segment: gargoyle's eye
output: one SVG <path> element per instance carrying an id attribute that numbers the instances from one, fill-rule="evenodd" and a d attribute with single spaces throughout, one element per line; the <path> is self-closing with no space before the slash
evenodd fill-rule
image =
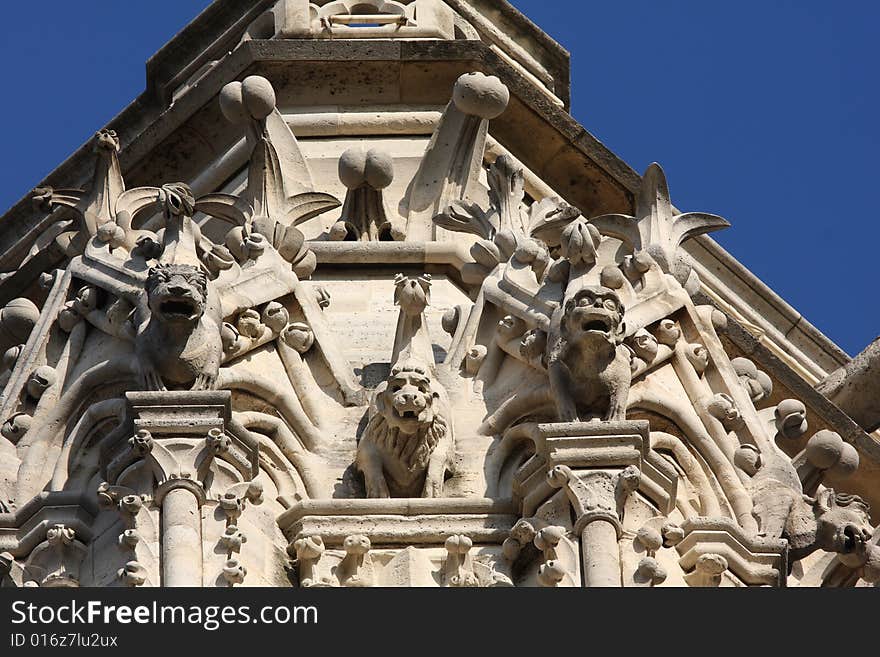
<path id="1" fill-rule="evenodd" d="M 397 385 L 394 385 L 391 390 L 395 393 L 400 391 L 401 390 L 401 386 Z"/>
<path id="2" fill-rule="evenodd" d="M 584 296 L 577 300 L 577 305 L 580 307 L 585 307 L 593 305 L 593 299 L 588 296 Z"/>
<path id="3" fill-rule="evenodd" d="M 618 305 L 616 301 L 610 298 L 604 299 L 604 304 L 605 308 L 612 312 L 617 311 Z"/>

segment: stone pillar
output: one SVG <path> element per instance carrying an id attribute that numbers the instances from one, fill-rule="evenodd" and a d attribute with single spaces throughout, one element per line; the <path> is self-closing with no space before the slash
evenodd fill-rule
<path id="1" fill-rule="evenodd" d="M 136 437 L 137 452 L 150 466 L 157 481 L 153 499 L 160 509 L 161 535 L 161 585 L 168 587 L 198 587 L 203 585 L 203 552 L 201 508 L 208 497 L 204 482 L 214 458 L 230 449 L 230 439 L 224 432 L 224 425 L 229 416 L 230 393 L 226 391 L 127 392 L 135 429 L 139 432 Z"/>
<path id="2" fill-rule="evenodd" d="M 564 490 L 575 513 L 574 535 L 580 537 L 583 569 L 583 582 L 585 587 L 621 587 L 622 583 L 619 544 L 626 500 L 631 493 L 638 489 L 641 478 L 642 457 L 648 448 L 648 422 L 591 422 L 539 425 L 538 429 L 547 457 L 549 468 L 547 480 L 551 488 Z"/>
<path id="3" fill-rule="evenodd" d="M 631 465 L 616 473 L 603 470 L 590 470 L 577 474 L 565 465 L 557 465 L 547 474 L 551 487 L 564 489 L 577 515 L 573 533 L 580 536 L 583 559 L 584 587 L 621 587 L 622 583 L 618 542 L 622 534 L 623 510 L 627 496 L 639 487 L 640 473 L 638 468 Z"/>
<path id="4" fill-rule="evenodd" d="M 176 486 L 165 492 L 161 505 L 161 524 L 162 528 L 161 563 L 163 585 L 167 587 L 198 587 L 202 585 L 202 573 L 201 504 L 200 495 L 185 486 Z"/>
<path id="5" fill-rule="evenodd" d="M 613 523 L 602 521 L 595 521 L 587 524 L 581 533 L 581 544 L 583 559 L 584 583 L 585 587 L 621 587 L 621 574 L 617 530 Z"/>

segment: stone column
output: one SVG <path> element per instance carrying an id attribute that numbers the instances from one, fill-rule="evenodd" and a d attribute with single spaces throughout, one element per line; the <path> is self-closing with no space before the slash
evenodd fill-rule
<path id="1" fill-rule="evenodd" d="M 171 391 L 127 393 L 135 428 L 138 432 L 138 450 L 153 471 L 157 483 L 153 499 L 160 508 L 161 536 L 161 585 L 168 587 L 198 587 L 203 585 L 203 550 L 201 508 L 208 496 L 204 483 L 214 457 L 229 450 L 230 440 L 222 430 L 229 415 L 230 392 L 225 391 L 194 392 Z"/>
<path id="2" fill-rule="evenodd" d="M 622 583 L 618 542 L 622 534 L 623 510 L 627 496 L 638 488 L 640 477 L 638 468 L 631 465 L 616 473 L 602 470 L 591 470 L 576 474 L 566 465 L 557 465 L 548 473 L 548 480 L 551 486 L 564 489 L 577 515 L 573 533 L 580 536 L 583 559 L 584 587 L 621 587 Z"/>
<path id="3" fill-rule="evenodd" d="M 542 425 L 538 428 L 550 468 L 546 480 L 552 488 L 564 490 L 575 513 L 574 535 L 580 537 L 583 569 L 583 582 L 585 587 L 621 587 L 622 581 L 619 546 L 625 505 L 629 495 L 640 487 L 642 456 L 648 448 L 648 422 L 592 422 Z"/>
<path id="4" fill-rule="evenodd" d="M 161 503 L 161 521 L 162 533 L 161 560 L 163 585 L 167 587 L 198 587 L 202 585 L 202 573 L 201 502 L 204 497 L 186 486 L 178 485 L 166 491 Z"/>

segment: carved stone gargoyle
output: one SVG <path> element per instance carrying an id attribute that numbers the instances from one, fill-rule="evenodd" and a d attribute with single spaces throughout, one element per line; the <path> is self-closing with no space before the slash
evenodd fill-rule
<path id="1" fill-rule="evenodd" d="M 147 390 L 163 390 L 169 387 L 200 389 L 212 389 L 215 384 L 223 354 L 221 335 L 222 316 L 219 299 L 205 271 L 199 266 L 192 229 L 193 199 L 186 185 L 165 185 L 161 191 L 165 196 L 166 224 L 163 237 L 164 249 L 158 264 L 150 268 L 145 285 L 146 301 L 149 311 L 138 329 L 136 345 L 144 385 Z"/>
<path id="2" fill-rule="evenodd" d="M 358 446 L 356 467 L 364 474 L 367 496 L 371 498 L 392 497 L 441 497 L 444 478 L 449 465 L 453 446 L 452 429 L 448 421 L 448 404 L 439 386 L 426 366 L 416 361 L 403 361 L 394 366 L 388 379 L 377 387 L 369 412 L 369 419 Z"/>
<path id="3" fill-rule="evenodd" d="M 775 538 L 786 538 L 789 543 L 791 561 L 799 560 L 820 549 L 843 555 L 855 554 L 865 550 L 872 536 L 872 530 L 868 516 L 869 506 L 860 496 L 836 492 L 832 489 L 827 488 L 820 491 L 815 498 L 793 495 L 789 497 L 790 506 L 782 527 L 762 527 L 768 536 Z M 756 505 L 754 513 L 763 515 L 764 505 Z M 784 492 L 777 504 L 786 504 Z"/>
<path id="4" fill-rule="evenodd" d="M 791 463 L 783 457 L 762 457 L 757 460 L 758 467 L 750 486 L 754 504 L 753 513 L 759 524 L 759 533 L 769 538 L 783 538 L 788 539 L 790 563 L 802 559 L 819 549 L 842 555 L 866 555 L 873 532 L 869 516 L 869 505 L 859 496 L 836 492 L 830 488 L 823 488 L 813 497 L 804 494 L 801 482 Z M 739 450 L 754 451 L 744 446 Z"/>
<path id="5" fill-rule="evenodd" d="M 585 286 L 565 301 L 561 316 L 554 322 L 548 342 L 547 362 L 550 384 L 560 422 L 583 421 L 597 417 L 605 421 L 625 419 L 627 398 L 631 382 L 631 352 L 622 343 L 625 333 L 624 308 L 617 294 L 611 289 L 598 286 Z"/>
<path id="6" fill-rule="evenodd" d="M 358 445 L 356 466 L 364 475 L 367 498 L 398 497 L 441 497 L 445 476 L 452 463 L 454 443 L 449 403 L 446 392 L 433 374 L 433 358 L 423 312 L 429 301 L 430 277 L 407 277 L 400 275 L 395 280 L 395 300 L 401 309 L 393 348 L 392 367 L 388 378 L 376 388 L 368 413 L 368 421 Z"/>

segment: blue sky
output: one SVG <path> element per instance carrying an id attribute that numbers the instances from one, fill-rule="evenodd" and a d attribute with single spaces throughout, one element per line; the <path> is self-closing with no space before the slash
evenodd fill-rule
<path id="1" fill-rule="evenodd" d="M 846 351 L 856 354 L 880 332 L 880 308 L 875 287 L 880 230 L 873 202 L 878 193 L 874 170 L 880 139 L 879 119 L 880 3 L 864 1 L 768 0 L 757 1 L 653 0 L 516 0 L 512 3 L 572 53 L 573 116 L 640 173 L 655 159 L 665 167 L 675 205 L 685 211 L 704 211 L 724 215 L 734 226 L 714 236 L 723 246 Z M 38 6 L 4 2 L 0 55 L 4 65 L 4 103 L 0 104 L 0 145 L 7 167 L 0 195 L 0 212 L 14 203 L 144 89 L 144 61 L 209 3 L 205 0 L 47 0 Z"/>

